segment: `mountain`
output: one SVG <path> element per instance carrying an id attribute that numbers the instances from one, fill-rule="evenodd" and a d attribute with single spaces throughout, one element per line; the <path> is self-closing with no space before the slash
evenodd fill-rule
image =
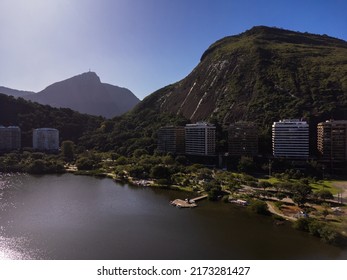
<path id="1" fill-rule="evenodd" d="M 114 120 L 112 132 L 97 136 L 102 140 L 119 153 L 129 153 L 136 148 L 156 147 L 156 132 L 159 122 L 163 125 L 165 119 L 169 124 L 170 116 L 177 122 L 177 116 L 192 122 L 203 120 L 215 123 L 221 132 L 231 123 L 239 120 L 253 121 L 259 125 L 261 152 L 271 153 L 271 126 L 273 122 L 285 118 L 304 118 L 310 123 L 311 140 L 315 139 L 316 124 L 329 118 L 347 119 L 347 42 L 342 40 L 323 35 L 310 34 L 263 26 L 258 26 L 240 34 L 224 38 L 212 44 L 203 54 L 199 63 L 188 76 L 176 83 L 162 88 L 148 96 L 130 112 L 121 118 Z M 148 139 L 145 146 L 138 139 Z M 312 140 L 311 147 L 315 147 L 314 140 Z M 225 139 L 225 135 L 218 140 Z"/>
<path id="2" fill-rule="evenodd" d="M 29 91 L 25 91 L 13 89 L 1 86 L 0 87 L 0 93 L 2 93 L 10 96 L 19 97 L 23 97 L 27 95 L 33 94 L 34 92 Z"/>
<path id="3" fill-rule="evenodd" d="M 104 83 L 102 83 L 96 73 L 92 72 L 87 72 L 73 77 L 53 84 L 41 91 L 24 97 L 25 99 L 48 105 L 55 107 L 63 107 L 75 110 L 81 113 L 85 113 L 93 115 L 100 115 L 109 118 L 125 113 L 134 107 L 139 101 L 139 100 L 130 90 Z"/>
<path id="4" fill-rule="evenodd" d="M 146 98 L 138 105 L 137 110 L 144 108 L 152 108 L 160 112 L 170 112 L 176 114 L 181 114 L 192 121 L 217 119 L 219 123 L 224 124 L 241 120 L 248 120 L 258 122 L 260 126 L 269 128 L 272 122 L 281 118 L 306 118 L 347 117 L 347 42 L 324 35 L 309 34 L 262 26 L 258 26 L 238 35 L 224 38 L 211 45 L 204 53 L 199 64 L 188 76 L 179 82 L 159 90 Z"/>
<path id="5" fill-rule="evenodd" d="M 23 98 L 15 98 L 4 94 L 0 94 L 0 125 L 9 126 L 18 126 L 21 128 L 22 136 L 22 147 L 32 147 L 32 131 L 34 128 L 47 127 L 55 128 L 59 130 L 60 140 L 71 140 L 78 144 L 79 144 L 79 138 L 83 136 L 86 133 L 90 133 L 99 127 L 102 122 L 105 121 L 104 118 L 79 113 L 70 109 L 64 108 L 58 109 L 47 105 L 43 105 L 24 100 Z"/>

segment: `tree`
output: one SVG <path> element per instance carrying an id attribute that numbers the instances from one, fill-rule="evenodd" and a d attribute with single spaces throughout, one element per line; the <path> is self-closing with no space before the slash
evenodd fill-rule
<path id="1" fill-rule="evenodd" d="M 322 204 L 323 208 L 322 213 L 324 219 L 324 221 L 329 214 L 330 214 L 328 209 L 330 208 L 330 204 L 328 203 L 324 203 Z"/>
<path id="2" fill-rule="evenodd" d="M 65 140 L 67 141 L 63 141 L 61 145 L 61 152 L 64 159 L 65 160 L 69 162 L 73 161 L 75 153 L 74 151 L 75 147 L 74 142 L 69 140 Z"/>
<path id="3" fill-rule="evenodd" d="M 183 165 L 186 165 L 188 162 L 187 158 L 185 156 L 181 155 L 177 156 L 175 159 L 176 163 Z"/>
<path id="4" fill-rule="evenodd" d="M 155 165 L 157 166 L 152 167 L 150 171 L 150 177 L 158 179 L 168 179 L 170 177 L 170 173 L 169 169 L 165 166 L 159 165 Z"/>
<path id="5" fill-rule="evenodd" d="M 94 169 L 96 162 L 93 160 L 86 157 L 81 157 L 76 161 L 76 165 L 79 170 L 90 170 Z"/>
<path id="6" fill-rule="evenodd" d="M 203 167 L 205 168 L 200 168 L 198 171 L 198 179 L 201 180 L 211 180 L 213 178 L 212 175 L 212 170 L 208 168 Z"/>
<path id="7" fill-rule="evenodd" d="M 33 174 L 41 174 L 45 173 L 46 169 L 46 164 L 44 160 L 40 159 L 36 159 L 30 164 L 29 165 L 27 169 L 27 172 Z"/>
<path id="8" fill-rule="evenodd" d="M 246 157 L 241 157 L 241 158 L 238 164 L 237 168 L 239 172 L 249 172 L 254 171 L 255 167 L 255 165 L 252 158 Z"/>
<path id="9" fill-rule="evenodd" d="M 126 157 L 122 156 L 121 156 L 115 161 L 117 165 L 123 165 L 127 164 L 128 161 Z"/>
<path id="10" fill-rule="evenodd" d="M 266 181 L 261 181 L 258 183 L 258 187 L 263 189 L 265 192 L 266 188 L 270 188 L 272 185 L 270 182 Z"/>
<path id="11" fill-rule="evenodd" d="M 293 201 L 299 205 L 299 206 L 303 205 L 307 201 L 308 195 L 312 193 L 312 188 L 308 185 L 300 183 L 295 183 L 297 184 L 293 184 L 292 191 L 293 191 L 293 195 L 292 197 Z"/>
<path id="12" fill-rule="evenodd" d="M 171 165 L 175 163 L 174 158 L 169 154 L 165 156 L 162 158 L 162 160 L 163 164 L 167 165 Z"/>
<path id="13" fill-rule="evenodd" d="M 319 190 L 317 193 L 317 194 L 319 198 L 324 200 L 325 201 L 327 199 L 332 199 L 334 198 L 332 193 L 328 190 Z"/>
<path id="14" fill-rule="evenodd" d="M 144 149 L 137 149 L 133 152 L 133 156 L 136 158 L 140 158 L 142 155 L 146 155 L 149 153 Z"/>
<path id="15" fill-rule="evenodd" d="M 133 165 L 135 166 L 130 166 L 128 169 L 127 167 L 127 171 L 131 177 L 138 178 L 146 178 L 148 174 L 149 173 L 146 173 L 143 167 L 144 166 L 137 165 Z"/>
<path id="16" fill-rule="evenodd" d="M 263 215 L 268 215 L 269 213 L 268 207 L 266 202 L 259 200 L 252 200 L 250 203 L 249 208 L 252 212 Z"/>

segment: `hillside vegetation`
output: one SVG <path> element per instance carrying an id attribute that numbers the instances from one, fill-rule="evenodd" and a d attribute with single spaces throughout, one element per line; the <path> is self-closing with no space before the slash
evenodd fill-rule
<path id="1" fill-rule="evenodd" d="M 16 99 L 13 97 L 2 94 L 0 94 L 0 125 L 8 126 L 12 125 L 19 126 L 22 132 L 22 147 L 32 147 L 32 131 L 34 128 L 47 127 L 57 128 L 60 133 L 60 140 L 71 140 L 78 144 L 81 136 L 98 128 L 104 119 L 100 117 L 96 117 L 79 113 L 70 109 L 59 109 L 44 105 L 27 101 L 21 98 Z"/>

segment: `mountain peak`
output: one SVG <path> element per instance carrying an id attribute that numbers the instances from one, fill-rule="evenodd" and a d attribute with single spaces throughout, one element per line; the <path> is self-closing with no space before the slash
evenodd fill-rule
<path id="1" fill-rule="evenodd" d="M 93 81 L 96 82 L 101 83 L 101 81 L 99 77 L 95 72 L 89 71 L 88 71 L 73 77 L 71 78 L 78 78 L 89 81 Z"/>
<path id="2" fill-rule="evenodd" d="M 300 46 L 307 46 L 347 48 L 347 42 L 343 40 L 326 35 L 314 34 L 306 32 L 301 32 L 288 30 L 276 27 L 260 26 L 255 26 L 250 29 L 240 34 L 225 37 L 212 44 L 202 55 L 201 60 L 202 61 L 211 54 L 217 52 L 220 54 L 225 53 L 229 53 L 231 49 L 250 49 L 255 46 L 258 47 L 272 46 L 288 44 L 294 47 Z"/>
<path id="3" fill-rule="evenodd" d="M 43 90 L 35 94 L 29 95 L 25 97 L 26 99 L 40 103 L 50 105 L 54 107 L 64 107 L 73 109 L 81 113 L 86 113 L 94 115 L 100 115 L 109 118 L 119 115 L 133 108 L 139 101 L 139 100 L 130 90 L 107 84 L 101 82 L 99 77 L 95 72 L 89 71 L 55 83 L 47 87 Z"/>

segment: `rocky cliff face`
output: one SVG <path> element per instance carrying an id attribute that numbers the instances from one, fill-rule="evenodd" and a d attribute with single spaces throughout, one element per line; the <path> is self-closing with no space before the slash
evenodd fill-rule
<path id="1" fill-rule="evenodd" d="M 161 112 L 170 112 L 176 114 L 181 114 L 192 121 L 207 120 L 216 120 L 223 125 L 234 121 L 245 120 L 250 120 L 258 122 L 260 126 L 269 128 L 272 122 L 281 118 L 312 118 L 323 119 L 327 117 L 347 118 L 347 42 L 326 36 L 316 35 L 260 26 L 247 31 L 239 35 L 227 37 L 216 42 L 203 54 L 200 62 L 194 70 L 185 78 L 179 82 L 159 90 L 146 98 L 135 109 L 151 108 Z"/>
<path id="2" fill-rule="evenodd" d="M 125 113 L 134 107 L 140 100 L 128 89 L 115 86 L 109 84 L 101 83 L 100 78 L 93 72 L 86 72 L 63 81 L 52 84 L 40 92 L 23 97 L 26 99 L 55 107 L 61 107 L 73 109 L 81 113 L 85 113 L 93 115 L 100 115 L 109 118 Z"/>

